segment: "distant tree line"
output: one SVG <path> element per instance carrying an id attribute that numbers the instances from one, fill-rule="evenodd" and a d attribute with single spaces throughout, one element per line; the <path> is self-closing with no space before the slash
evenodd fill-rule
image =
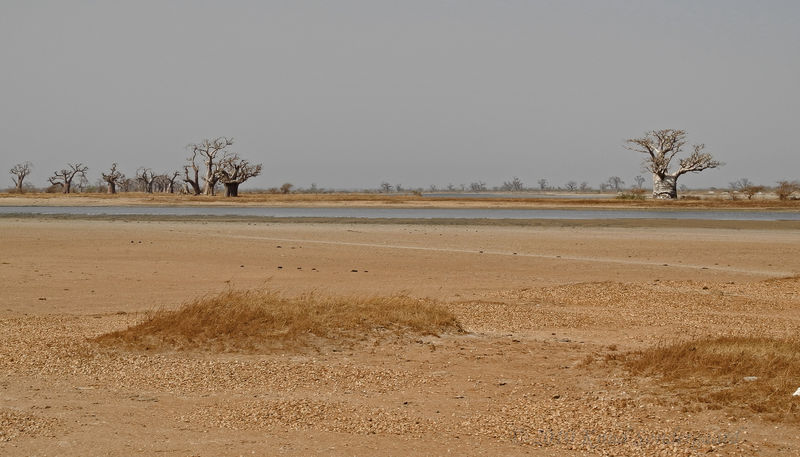
<path id="1" fill-rule="evenodd" d="M 219 188 L 224 188 L 226 197 L 236 197 L 239 193 L 239 186 L 250 178 L 260 175 L 263 164 L 253 164 L 228 149 L 235 143 L 232 137 L 218 137 L 213 139 L 205 139 L 198 143 L 189 144 L 187 148 L 190 154 L 181 170 L 163 172 L 159 173 L 148 167 L 139 167 L 131 177 L 126 176 L 119 168 L 118 163 L 112 163 L 108 171 L 101 172 L 101 177 L 94 186 L 90 185 L 87 176 L 88 167 L 82 163 L 67 163 L 66 167 L 56 171 L 47 179 L 51 185 L 44 190 L 51 192 L 71 193 L 75 191 L 106 192 L 112 194 L 119 192 L 172 193 L 180 192 L 196 195 L 215 195 Z M 20 193 L 31 187 L 25 180 L 32 172 L 33 166 L 29 161 L 15 165 L 9 170 L 14 184 L 14 190 Z M 293 185 L 286 183 L 280 189 L 287 194 Z"/>
<path id="2" fill-rule="evenodd" d="M 180 169 L 159 173 L 148 167 L 140 166 L 130 178 L 122 172 L 115 161 L 93 186 L 86 177 L 89 167 L 81 163 L 67 163 L 65 167 L 52 173 L 46 192 L 106 192 L 183 193 L 195 195 L 214 195 L 223 188 L 227 197 L 239 196 L 239 186 L 248 180 L 261 174 L 262 164 L 254 164 L 229 149 L 235 142 L 231 137 L 216 137 L 187 145 L 188 156 Z M 684 185 L 678 186 L 677 179 L 684 174 L 701 171 L 723 165 L 704 150 L 705 144 L 693 145 L 691 154 L 683 158 L 678 157 L 686 143 L 686 131 L 667 129 L 647 132 L 643 137 L 626 140 L 626 148 L 645 154 L 643 169 L 651 173 L 653 181 L 653 198 L 677 198 L 677 192 L 688 190 Z M 611 176 L 594 187 L 585 181 L 568 180 L 563 186 L 553 185 L 545 178 L 539 178 L 534 186 L 526 186 L 522 179 L 515 176 L 498 186 L 489 187 L 485 181 L 478 180 L 465 184 L 430 185 L 426 192 L 541 192 L 550 191 L 573 192 L 610 192 L 644 198 L 646 177 L 638 175 L 633 178 L 634 184 L 627 190 L 624 181 L 620 176 Z M 746 177 L 730 183 L 727 192 L 731 199 L 747 198 L 751 199 L 769 190 L 782 200 L 795 199 L 800 191 L 800 181 L 778 181 L 774 188 L 754 184 Z M 20 193 L 35 189 L 28 181 L 34 167 L 31 161 L 13 165 L 9 172 L 12 176 L 13 190 Z M 382 180 L 376 192 L 423 194 L 423 188 L 408 188 Z M 280 186 L 266 189 L 268 193 L 323 192 L 315 183 L 308 189 L 301 189 L 288 182 Z M 671 167 L 674 158 L 678 163 L 677 168 Z"/>

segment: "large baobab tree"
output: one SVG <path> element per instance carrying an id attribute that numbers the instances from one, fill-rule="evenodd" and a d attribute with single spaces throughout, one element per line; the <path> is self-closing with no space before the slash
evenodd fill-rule
<path id="1" fill-rule="evenodd" d="M 9 170 L 9 173 L 13 175 L 12 180 L 18 193 L 23 193 L 23 182 L 26 177 L 32 172 L 33 166 L 30 162 L 26 161 L 26 162 L 17 164 Z"/>
<path id="2" fill-rule="evenodd" d="M 199 168 L 195 160 L 200 160 L 204 166 L 204 175 L 202 178 L 204 182 L 203 193 L 207 195 L 214 195 L 214 189 L 219 179 L 219 175 L 218 170 L 220 161 L 226 153 L 229 146 L 233 145 L 233 138 L 223 137 L 218 137 L 213 139 L 204 139 L 200 143 L 190 144 L 186 147 L 192 152 L 192 157 L 189 159 L 190 163 L 184 167 L 185 172 L 185 176 L 184 180 L 191 185 L 196 192 L 199 188 L 199 184 L 196 179 L 199 174 Z M 190 178 L 189 171 L 190 167 L 194 172 L 195 179 Z"/>
<path id="3" fill-rule="evenodd" d="M 682 130 L 666 129 L 647 132 L 644 137 L 628 139 L 626 149 L 646 154 L 643 168 L 652 173 L 653 181 L 653 197 L 660 199 L 677 199 L 677 179 L 682 175 L 689 172 L 698 172 L 723 165 L 722 162 L 716 161 L 710 153 L 703 152 L 705 144 L 692 145 L 693 150 L 689 156 L 679 159 L 679 167 L 670 173 L 670 165 L 673 159 L 681 152 L 686 144 L 686 132 Z"/>
<path id="4" fill-rule="evenodd" d="M 109 173 L 101 173 L 102 180 L 106 182 L 109 195 L 110 194 L 116 194 L 117 192 L 116 188 L 125 180 L 125 176 L 122 172 L 117 169 L 117 163 L 113 163 L 110 169 Z"/>
<path id="5" fill-rule="evenodd" d="M 71 192 L 72 182 L 76 176 L 84 176 L 88 168 L 81 163 L 73 164 L 68 162 L 68 168 L 65 168 L 59 171 L 55 171 L 52 177 L 48 178 L 48 181 L 53 185 L 61 186 L 63 193 L 67 194 Z"/>
<path id="6" fill-rule="evenodd" d="M 219 163 L 218 174 L 219 181 L 225 186 L 225 197 L 237 197 L 239 185 L 248 179 L 260 175 L 262 168 L 262 164 L 251 164 L 246 160 L 240 159 L 236 153 L 223 158 Z"/>

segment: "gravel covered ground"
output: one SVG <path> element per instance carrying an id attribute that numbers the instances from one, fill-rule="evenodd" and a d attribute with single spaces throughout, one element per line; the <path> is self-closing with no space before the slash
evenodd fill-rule
<path id="1" fill-rule="evenodd" d="M 800 281 L 796 278 L 774 279 L 799 270 L 800 234 L 790 231 L 671 229 L 668 238 L 656 229 L 464 227 L 210 224 L 0 220 L 0 301 L 0 454 L 5 455 L 309 455 L 562 455 L 568 450 L 580 455 L 796 455 L 800 453 L 799 424 L 775 422 L 747 409 L 720 408 L 691 402 L 654 379 L 633 377 L 620 365 L 603 360 L 670 339 L 719 335 L 790 336 L 800 334 Z M 289 292 L 307 290 L 382 294 L 400 292 L 444 301 L 469 333 L 370 339 L 366 342 L 333 341 L 314 349 L 265 353 L 135 352 L 99 346 L 88 339 L 139 321 L 147 308 L 175 305 L 199 294 L 229 286 L 248 287 L 266 284 Z"/>

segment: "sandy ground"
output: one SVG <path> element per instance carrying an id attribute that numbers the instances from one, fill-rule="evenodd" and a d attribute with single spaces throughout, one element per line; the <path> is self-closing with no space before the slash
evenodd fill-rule
<path id="1" fill-rule="evenodd" d="M 633 378 L 618 366 L 585 361 L 648 346 L 673 337 L 731 334 L 796 335 L 800 329 L 800 287 L 796 279 L 772 280 L 800 274 L 800 231 L 793 229 L 728 228 L 552 226 L 529 227 L 233 222 L 18 219 L 0 219 L 0 455 L 14 455 L 563 455 L 567 452 L 596 455 L 800 455 L 800 426 L 771 421 L 750 411 L 690 404 L 654 380 Z M 137 353 L 100 348 L 86 339 L 137 322 L 141 312 L 232 287 L 270 287 L 292 294 L 310 291 L 351 295 L 406 294 L 445 301 L 468 330 L 467 334 L 385 341 L 370 346 L 334 344 L 322 351 L 266 354 Z"/>

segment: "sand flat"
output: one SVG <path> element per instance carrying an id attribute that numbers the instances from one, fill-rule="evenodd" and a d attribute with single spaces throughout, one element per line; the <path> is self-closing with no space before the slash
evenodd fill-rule
<path id="1" fill-rule="evenodd" d="M 800 231 L 790 229 L 629 226 L 507 226 L 378 224 L 93 220 L 0 218 L 0 368 L 0 451 L 6 455 L 57 454 L 64 455 L 154 453 L 169 455 L 309 454 L 344 455 L 388 454 L 561 455 L 573 447 L 589 455 L 705 454 L 708 450 L 724 455 L 791 455 L 800 451 L 797 424 L 770 421 L 752 412 L 686 405 L 651 381 L 631 378 L 620 368 L 598 364 L 582 366 L 584 359 L 644 347 L 676 334 L 713 335 L 733 332 L 787 336 L 800 330 L 800 299 L 796 279 L 780 279 L 800 273 Z M 400 293 L 440 300 L 448 305 L 471 333 L 382 343 L 371 348 L 342 346 L 315 353 L 282 354 L 134 353 L 96 348 L 87 338 L 137 322 L 141 312 L 158 307 L 173 307 L 193 297 L 230 288 L 272 287 L 293 295 L 311 290 L 326 294 L 385 295 Z M 676 431 L 694 439 L 665 444 L 652 437 Z"/>

